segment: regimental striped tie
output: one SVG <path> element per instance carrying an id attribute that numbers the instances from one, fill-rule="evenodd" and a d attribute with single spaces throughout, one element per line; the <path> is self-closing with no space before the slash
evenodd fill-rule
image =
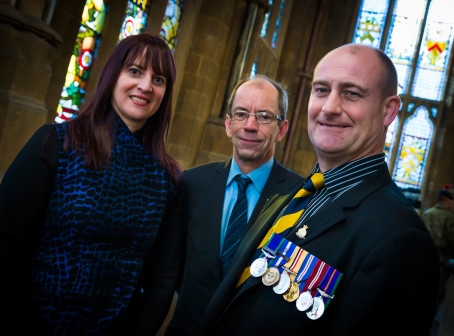
<path id="1" fill-rule="evenodd" d="M 302 215 L 316 190 L 323 187 L 325 184 L 324 178 L 322 173 L 314 173 L 306 182 L 302 188 L 297 193 L 284 210 L 283 214 L 268 231 L 259 245 L 254 255 L 254 260 L 260 256 L 262 247 L 266 244 L 273 233 L 277 233 L 284 237 L 289 230 L 295 225 Z M 251 274 L 248 266 L 243 272 L 238 282 L 237 286 L 241 285 Z"/>
<path id="2" fill-rule="evenodd" d="M 234 178 L 238 186 L 238 196 L 230 217 L 222 250 L 221 261 L 224 276 L 227 272 L 235 252 L 244 233 L 247 222 L 247 218 L 248 204 L 246 196 L 246 190 L 248 186 L 252 181 L 249 177 L 243 177 L 239 174 Z"/>

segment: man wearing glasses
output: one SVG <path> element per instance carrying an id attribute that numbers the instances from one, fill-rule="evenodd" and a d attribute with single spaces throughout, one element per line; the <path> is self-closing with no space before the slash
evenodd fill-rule
<path id="1" fill-rule="evenodd" d="M 234 254 L 240 241 L 230 246 L 224 246 L 229 224 L 229 219 L 238 196 L 239 190 L 235 177 L 239 175 L 249 181 L 246 188 L 247 208 L 247 215 L 241 235 L 245 236 L 250 228 L 247 224 L 254 222 L 264 204 L 282 190 L 291 185 L 300 185 L 305 180 L 301 176 L 285 167 L 274 158 L 275 145 L 283 139 L 289 127 L 287 118 L 288 102 L 287 92 L 281 84 L 272 79 L 262 75 L 257 75 L 251 78 L 244 78 L 237 83 L 228 101 L 229 112 L 224 120 L 227 135 L 233 142 L 233 156 L 229 161 L 209 163 L 186 170 L 185 174 L 187 190 L 185 206 L 187 233 L 187 244 L 183 277 L 174 314 L 165 335 L 193 335 L 197 334 L 208 303 L 217 287 L 228 274 L 228 267 L 242 256 Z M 227 258 L 224 254 L 224 250 L 231 250 Z M 226 267 L 223 259 L 228 259 Z"/>

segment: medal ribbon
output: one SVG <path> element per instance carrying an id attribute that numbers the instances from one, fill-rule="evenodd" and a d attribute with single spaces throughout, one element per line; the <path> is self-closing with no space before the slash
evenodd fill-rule
<path id="1" fill-rule="evenodd" d="M 331 300 L 333 299 L 335 291 L 340 280 L 343 274 L 329 265 L 329 269 L 319 287 L 318 293 L 314 296 L 321 296 L 324 302 L 326 307 Z"/>
<path id="2" fill-rule="evenodd" d="M 284 210 L 283 214 L 268 231 L 257 248 L 257 251 L 260 251 L 262 247 L 266 244 L 274 233 L 278 233 L 283 235 L 284 237 L 287 230 L 294 226 L 305 210 L 316 190 L 323 187 L 325 184 L 323 173 L 314 173 L 311 177 L 307 179 L 304 185 L 293 198 Z M 250 265 L 244 269 L 236 286 L 242 285 L 251 275 L 250 270 Z M 257 254 L 255 254 L 253 260 L 257 259 Z"/>
<path id="3" fill-rule="evenodd" d="M 311 254 L 308 254 L 296 278 L 296 282 L 299 283 L 300 291 L 301 293 L 301 289 L 304 288 L 307 279 L 308 279 L 316 265 L 319 260 L 318 258 Z"/>
<path id="4" fill-rule="evenodd" d="M 285 268 L 288 271 L 290 267 L 293 263 L 296 257 L 301 249 L 300 247 L 292 243 L 292 244 L 294 247 L 293 253 L 292 254 L 288 261 L 281 267 L 280 272 L 282 273 L 284 270 Z"/>
<path id="5" fill-rule="evenodd" d="M 303 262 L 305 260 L 308 253 L 306 250 L 299 248 L 299 250 L 295 258 L 289 268 L 290 272 L 289 276 L 292 282 L 294 282 L 294 280 L 296 277 L 298 270 L 300 269 Z"/>
<path id="6" fill-rule="evenodd" d="M 281 244 L 280 248 L 277 253 L 278 256 L 279 254 L 279 258 L 276 258 L 271 262 L 270 267 L 275 267 L 279 268 L 281 274 L 283 272 L 282 271 L 280 267 L 284 262 L 287 263 L 291 260 L 295 250 L 297 246 L 291 242 L 286 240 L 287 239 L 281 238 L 288 243 L 284 244 Z"/>
<path id="7" fill-rule="evenodd" d="M 270 238 L 268 244 L 263 247 L 265 251 L 266 251 L 273 256 L 276 256 L 278 251 L 285 240 L 281 236 L 273 234 Z M 269 262 L 268 260 L 268 265 L 270 268 L 270 266 L 276 258 L 272 258 Z M 266 255 L 262 250 L 262 252 L 259 257 L 262 257 L 263 255 L 267 256 Z"/>
<path id="8" fill-rule="evenodd" d="M 289 272 L 290 282 L 298 284 L 300 294 L 308 290 L 313 297 L 321 297 L 326 308 L 328 304 L 333 298 L 338 285 L 342 277 L 342 273 L 292 242 L 284 238 L 279 234 L 273 232 L 268 242 L 263 248 L 264 250 L 260 256 L 269 254 L 275 257 L 269 261 L 269 267 L 277 267 L 281 273 L 285 270 Z M 317 292 L 313 294 L 316 288 Z"/>
<path id="9" fill-rule="evenodd" d="M 303 292 L 307 290 L 311 292 L 312 292 L 312 290 L 318 286 L 318 285 L 323 279 L 326 273 L 327 269 L 329 265 L 319 259 L 316 264 L 314 268 L 303 289 Z"/>

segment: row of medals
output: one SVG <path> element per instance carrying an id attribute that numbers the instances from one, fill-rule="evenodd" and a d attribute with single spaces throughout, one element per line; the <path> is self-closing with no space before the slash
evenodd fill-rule
<path id="1" fill-rule="evenodd" d="M 282 274 L 277 267 L 268 267 L 268 258 L 273 258 L 276 257 L 262 250 L 265 256 L 255 259 L 250 267 L 251 275 L 255 277 L 262 277 L 262 283 L 267 286 L 273 286 L 273 291 L 277 294 L 283 295 L 283 298 L 288 302 L 292 302 L 296 301 L 296 306 L 299 311 L 307 311 L 306 315 L 313 320 L 320 318 L 324 312 L 325 306 L 322 298 L 317 296 L 316 297 L 312 297 L 310 290 L 300 293 L 298 282 L 293 282 L 290 278 L 289 273 L 296 274 L 284 266 Z M 318 292 L 323 296 L 323 293 L 317 288 Z"/>

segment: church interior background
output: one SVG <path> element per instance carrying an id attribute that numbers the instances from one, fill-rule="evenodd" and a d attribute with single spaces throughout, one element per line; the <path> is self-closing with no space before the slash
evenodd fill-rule
<path id="1" fill-rule="evenodd" d="M 283 141 L 277 145 L 276 159 L 306 177 L 317 160 L 306 132 L 307 105 L 312 72 L 317 61 L 328 51 L 340 45 L 351 42 L 373 45 L 385 51 L 392 59 L 398 72 L 402 105 L 399 115 L 389 129 L 384 150 L 392 177 L 418 210 L 423 210 L 435 203 L 437 191 L 447 184 L 454 188 L 454 114 L 452 102 L 454 86 L 453 48 L 454 30 L 454 0 L 147 0 L 0 0 L 0 179 L 20 149 L 39 126 L 45 123 L 63 122 L 76 116 L 79 105 L 92 94 L 105 61 L 118 41 L 131 34 L 147 31 L 161 34 L 173 51 L 177 68 L 177 80 L 174 95 L 174 115 L 166 143 L 168 150 L 184 168 L 216 160 L 226 160 L 231 156 L 232 146 L 225 133 L 224 122 L 227 98 L 234 84 L 242 76 L 261 72 L 285 84 L 289 93 L 289 113 L 290 129 Z"/>

